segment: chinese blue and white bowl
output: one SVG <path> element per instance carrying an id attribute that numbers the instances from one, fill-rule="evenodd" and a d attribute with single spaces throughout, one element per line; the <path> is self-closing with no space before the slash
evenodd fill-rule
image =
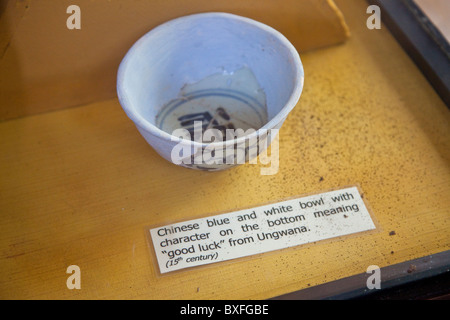
<path id="1" fill-rule="evenodd" d="M 190 168 L 210 171 L 221 170 L 247 162 L 255 162 L 256 157 L 270 145 L 288 115 L 298 102 L 303 88 L 304 74 L 302 63 L 296 49 L 281 33 L 262 23 L 233 14 L 212 12 L 189 15 L 169 21 L 151 30 L 133 45 L 120 64 L 117 80 L 117 89 L 119 100 L 125 112 L 145 139 L 162 157 L 175 164 Z"/>

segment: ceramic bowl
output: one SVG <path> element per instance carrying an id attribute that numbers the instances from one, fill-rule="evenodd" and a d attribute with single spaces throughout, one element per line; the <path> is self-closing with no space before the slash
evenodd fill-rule
<path id="1" fill-rule="evenodd" d="M 224 169 L 253 160 L 269 145 L 290 112 L 296 105 L 302 92 L 304 75 L 302 63 L 295 48 L 281 33 L 266 25 L 248 18 L 226 13 L 213 12 L 189 15 L 169 21 L 151 30 L 134 44 L 123 59 L 118 70 L 117 89 L 119 100 L 125 112 L 148 143 L 165 159 L 175 164 L 195 169 L 211 171 Z M 227 136 L 227 131 L 239 131 L 241 135 Z M 206 132 L 211 133 L 205 140 Z M 233 150 L 236 154 L 226 153 Z"/>

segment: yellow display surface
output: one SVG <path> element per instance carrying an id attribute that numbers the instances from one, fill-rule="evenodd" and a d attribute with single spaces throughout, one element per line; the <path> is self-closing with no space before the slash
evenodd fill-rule
<path id="1" fill-rule="evenodd" d="M 223 172 L 199 172 L 175 166 L 162 159 L 147 144 L 124 113 L 116 99 L 0 123 L 0 211 L 0 299 L 264 299 L 365 272 L 369 265 L 388 266 L 450 249 L 450 112 L 420 72 L 384 26 L 381 30 L 366 29 L 366 2 L 359 0 L 340 0 L 336 3 L 344 13 L 352 34 L 346 44 L 303 54 L 305 85 L 302 97 L 280 131 L 280 166 L 277 175 L 260 176 L 261 166 L 248 164 Z M 377 232 L 326 241 L 160 276 L 147 243 L 146 227 L 170 223 L 280 200 L 298 195 L 314 193 L 350 185 L 359 185 L 365 200 L 377 222 Z M 81 289 L 68 290 L 66 268 L 75 264 L 81 269 Z"/>

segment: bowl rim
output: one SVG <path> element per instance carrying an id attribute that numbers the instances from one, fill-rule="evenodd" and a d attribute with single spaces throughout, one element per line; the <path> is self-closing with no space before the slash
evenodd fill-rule
<path id="1" fill-rule="evenodd" d="M 289 40 L 281 33 L 268 25 L 252 19 L 234 14 L 223 12 L 205 12 L 187 15 L 169 20 L 157 26 L 149 31 L 136 41 L 127 52 L 120 64 L 118 70 L 116 88 L 119 102 L 128 117 L 133 121 L 135 125 L 147 132 L 161 139 L 196 148 L 215 147 L 228 147 L 232 145 L 244 143 L 248 139 L 254 139 L 272 129 L 285 118 L 286 118 L 299 101 L 303 89 L 304 81 L 304 72 L 303 65 L 298 52 Z M 220 17 L 240 21 L 254 26 L 276 37 L 288 51 L 293 60 L 296 74 L 294 87 L 288 100 L 279 112 L 270 120 L 265 125 L 249 134 L 232 139 L 221 141 L 208 143 L 184 139 L 173 135 L 160 129 L 142 116 L 133 107 L 123 86 L 126 70 L 134 52 L 138 50 L 143 44 L 148 39 L 161 28 L 165 28 L 171 24 L 185 20 L 198 19 L 204 17 Z"/>

